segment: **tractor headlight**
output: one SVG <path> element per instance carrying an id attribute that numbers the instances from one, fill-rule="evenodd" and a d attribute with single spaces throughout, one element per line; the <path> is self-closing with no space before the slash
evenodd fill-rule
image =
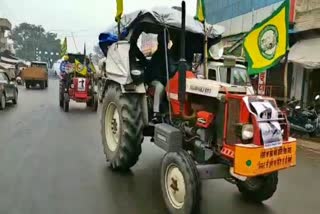
<path id="1" fill-rule="evenodd" d="M 73 89 L 74 88 L 74 84 L 72 84 L 69 86 Z"/>
<path id="2" fill-rule="evenodd" d="M 242 140 L 249 140 L 253 138 L 254 133 L 253 129 L 253 125 L 251 124 L 244 124 L 242 127 Z"/>
<path id="3" fill-rule="evenodd" d="M 92 86 L 90 85 L 88 86 L 89 90 L 91 90 Z"/>
<path id="4" fill-rule="evenodd" d="M 131 74 L 134 76 L 141 76 L 142 72 L 139 70 L 131 70 Z"/>
<path id="5" fill-rule="evenodd" d="M 133 70 L 131 70 L 131 77 L 133 81 L 135 84 L 139 84 L 143 82 L 144 78 L 142 77 L 144 77 L 144 73 L 143 70 L 135 69 Z"/>
<path id="6" fill-rule="evenodd" d="M 236 124 L 236 133 L 237 135 L 240 139 L 245 141 L 248 140 L 252 139 L 254 134 L 253 125 L 251 124 Z"/>

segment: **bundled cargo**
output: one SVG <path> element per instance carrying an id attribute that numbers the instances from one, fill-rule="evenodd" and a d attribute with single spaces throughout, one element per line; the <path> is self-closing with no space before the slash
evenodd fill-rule
<path id="1" fill-rule="evenodd" d="M 22 71 L 21 70 L 21 75 L 20 75 L 22 79 L 25 83 L 27 89 L 31 88 L 29 87 L 34 87 L 38 85 L 39 85 L 41 89 L 47 88 L 48 86 L 48 70 L 47 63 L 43 62 L 32 62 L 31 65 L 31 67 L 27 68 Z"/>

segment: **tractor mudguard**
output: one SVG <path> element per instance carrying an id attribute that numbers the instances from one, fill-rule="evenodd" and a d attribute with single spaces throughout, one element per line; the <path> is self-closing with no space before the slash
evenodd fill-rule
<path id="1" fill-rule="evenodd" d="M 102 98 L 103 100 L 107 89 L 110 84 L 115 84 L 120 85 L 121 91 L 124 94 L 130 94 L 128 93 L 135 94 L 139 94 L 143 95 L 146 94 L 146 90 L 144 85 L 143 83 L 136 86 L 131 90 L 126 90 L 124 85 L 122 85 L 112 80 L 108 79 L 107 78 L 104 82 L 103 90 L 102 94 Z M 149 120 L 148 115 L 148 109 L 146 96 L 143 96 L 142 103 L 141 102 L 143 112 L 143 116 L 144 124 L 147 125 Z"/>

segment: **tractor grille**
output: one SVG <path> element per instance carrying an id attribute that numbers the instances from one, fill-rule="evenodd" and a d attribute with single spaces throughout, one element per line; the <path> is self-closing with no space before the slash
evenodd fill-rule
<path id="1" fill-rule="evenodd" d="M 239 140 L 237 136 L 236 135 L 235 124 L 239 123 L 240 115 L 240 99 L 229 99 L 228 102 L 228 113 L 227 130 L 226 143 L 229 144 L 236 144 L 238 141 Z"/>

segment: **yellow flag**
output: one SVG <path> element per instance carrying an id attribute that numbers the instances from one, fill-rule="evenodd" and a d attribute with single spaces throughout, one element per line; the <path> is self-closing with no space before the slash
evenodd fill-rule
<path id="1" fill-rule="evenodd" d="M 117 10 L 116 19 L 115 17 L 116 22 L 119 22 L 121 19 L 121 17 L 123 13 L 123 0 L 116 0 L 117 4 Z"/>
<path id="2" fill-rule="evenodd" d="M 246 57 L 248 62 L 248 74 L 257 74 L 262 72 L 278 63 L 285 54 L 288 48 L 288 40 L 289 18 L 289 1 L 285 0 L 277 10 L 273 12 L 271 16 L 259 23 L 255 25 L 245 38 L 244 43 L 244 48 L 246 53 Z"/>
<path id="3" fill-rule="evenodd" d="M 81 75 L 83 76 L 87 76 L 87 67 L 82 64 L 76 59 L 75 58 L 75 63 L 74 67 L 76 72 Z"/>
<path id="4" fill-rule="evenodd" d="M 196 19 L 201 22 L 204 22 L 206 17 L 204 16 L 206 16 L 205 13 L 205 7 L 204 0 L 197 0 L 197 9 L 195 19 Z"/>

